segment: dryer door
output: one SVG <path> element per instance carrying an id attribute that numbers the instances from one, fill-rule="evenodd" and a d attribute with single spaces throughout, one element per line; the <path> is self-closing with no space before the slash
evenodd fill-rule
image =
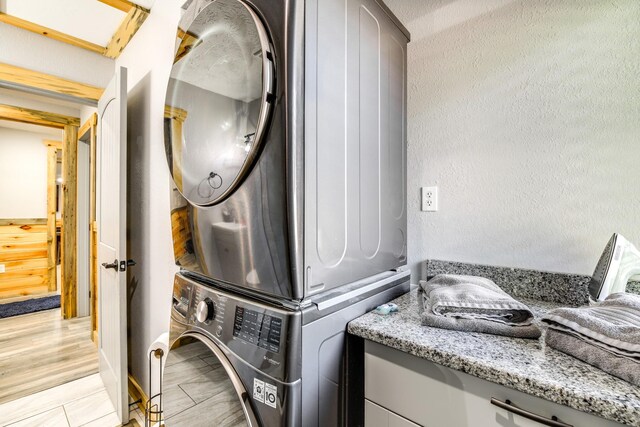
<path id="1" fill-rule="evenodd" d="M 257 421 L 249 401 L 249 395 L 232 366 L 221 350 L 209 340 L 198 334 L 186 334 L 176 341 L 171 348 L 165 364 L 162 386 L 162 404 L 164 424 L 167 427 L 201 427 L 217 426 L 221 427 L 234 426 L 258 427 Z"/>
<path id="2" fill-rule="evenodd" d="M 212 2 L 194 1 L 186 12 L 178 31 L 179 43 L 167 90 L 165 110 L 165 146 L 169 167 L 177 188 L 187 200 L 198 206 L 210 206 L 223 201 L 231 195 L 249 173 L 258 155 L 267 128 L 274 96 L 274 67 L 272 51 L 265 26 L 250 6 L 239 0 L 219 0 Z"/>

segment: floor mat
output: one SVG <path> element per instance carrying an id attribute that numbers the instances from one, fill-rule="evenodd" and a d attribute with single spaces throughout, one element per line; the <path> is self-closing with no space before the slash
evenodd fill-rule
<path id="1" fill-rule="evenodd" d="M 46 297 L 33 299 L 17 302 L 2 304 L 0 304 L 0 318 L 5 318 L 52 309 L 60 307 L 60 295 L 55 295 Z"/>

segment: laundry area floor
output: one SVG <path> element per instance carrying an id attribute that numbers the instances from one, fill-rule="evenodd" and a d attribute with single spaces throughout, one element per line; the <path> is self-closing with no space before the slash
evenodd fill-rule
<path id="1" fill-rule="evenodd" d="M 60 385 L 98 372 L 98 358 L 97 347 L 91 339 L 90 317 L 63 320 L 59 308 L 30 314 L 0 319 L 0 404 L 12 400 Z"/>
<path id="2" fill-rule="evenodd" d="M 99 374 L 94 374 L 83 378 L 0 405 L 0 426 L 21 427 L 39 427 L 43 426 L 60 427 L 113 427 L 121 425 L 110 401 Z M 126 425 L 132 427 L 144 425 L 144 417 L 135 404 L 130 414 L 131 421 Z"/>

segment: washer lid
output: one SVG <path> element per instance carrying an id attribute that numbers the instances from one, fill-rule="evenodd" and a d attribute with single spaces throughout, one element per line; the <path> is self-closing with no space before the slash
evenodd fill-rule
<path id="1" fill-rule="evenodd" d="M 167 90 L 165 112 L 165 147 L 170 170 L 177 188 L 187 200 L 196 205 L 209 206 L 222 201 L 229 197 L 250 171 L 256 159 L 263 140 L 273 100 L 274 70 L 273 58 L 266 29 L 257 15 L 247 4 L 238 0 L 217 0 L 203 7 L 196 1 L 190 7 L 202 7 L 201 10 L 189 11 L 184 15 L 196 14 L 188 28 L 179 32 L 180 40 Z"/>

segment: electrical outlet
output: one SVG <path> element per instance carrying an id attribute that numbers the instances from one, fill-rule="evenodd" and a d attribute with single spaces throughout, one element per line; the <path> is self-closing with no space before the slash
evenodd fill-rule
<path id="1" fill-rule="evenodd" d="M 5 264 L 0 264 L 0 273 L 4 273 L 5 271 Z"/>
<path id="2" fill-rule="evenodd" d="M 422 211 L 434 212 L 438 210 L 438 186 L 433 186 L 431 187 L 422 187 L 421 191 L 422 201 L 421 205 Z"/>

